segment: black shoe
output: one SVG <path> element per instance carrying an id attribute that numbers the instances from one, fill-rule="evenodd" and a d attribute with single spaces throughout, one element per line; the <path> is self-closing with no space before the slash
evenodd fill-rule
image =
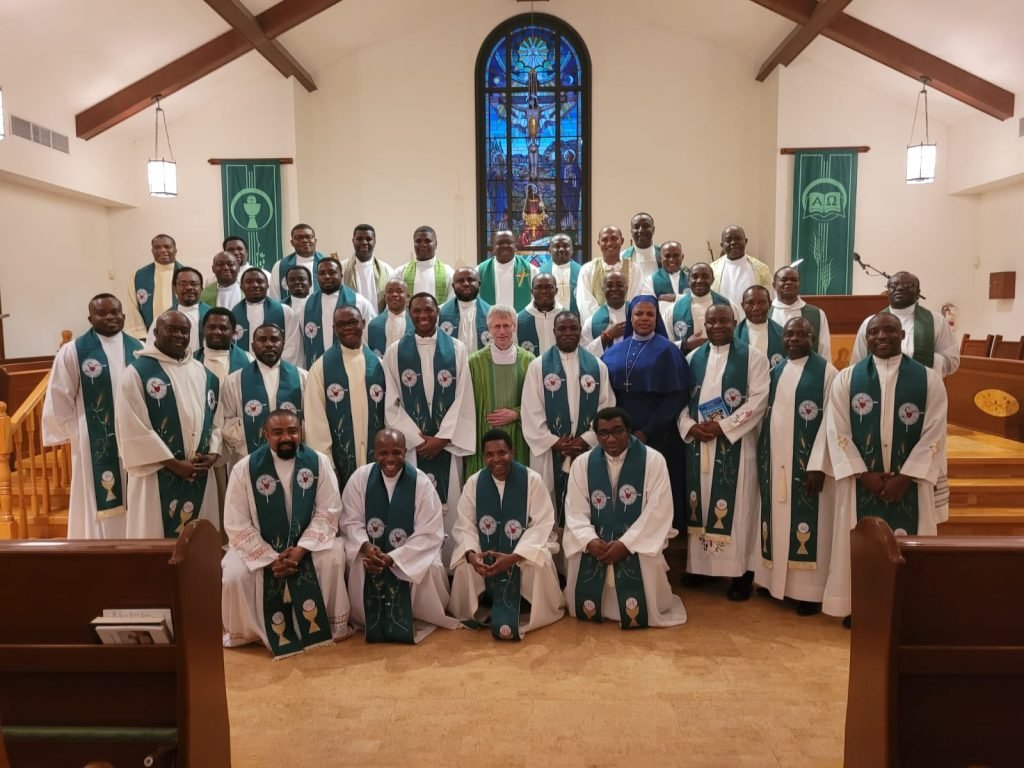
<path id="1" fill-rule="evenodd" d="M 767 588 L 762 586 L 758 586 L 756 590 L 757 594 L 761 597 L 768 598 L 772 597 L 770 590 Z"/>
<path id="2" fill-rule="evenodd" d="M 727 598 L 731 601 L 739 602 L 748 600 L 751 596 L 753 589 L 753 572 L 748 572 L 742 576 L 733 578 L 732 583 L 727 594 Z"/>
<path id="3" fill-rule="evenodd" d="M 690 588 L 699 588 L 705 585 L 708 581 L 710 577 L 700 574 L 684 573 L 681 578 L 681 582 L 682 586 Z"/>
<path id="4" fill-rule="evenodd" d="M 800 616 L 811 616 L 820 613 L 821 609 L 821 603 L 806 601 L 797 601 L 796 606 L 796 613 Z"/>
<path id="5" fill-rule="evenodd" d="M 852 629 L 852 615 L 848 615 L 843 619 L 842 624 L 844 628 L 848 629 Z"/>

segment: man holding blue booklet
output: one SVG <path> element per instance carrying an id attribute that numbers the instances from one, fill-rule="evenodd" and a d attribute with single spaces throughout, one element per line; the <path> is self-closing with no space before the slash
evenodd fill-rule
<path id="1" fill-rule="evenodd" d="M 687 458 L 687 527 L 688 531 L 687 585 L 698 586 L 709 576 L 733 576 L 728 599 L 742 602 L 751 596 L 753 573 L 747 570 L 751 554 L 756 548 L 760 506 L 756 457 L 758 427 L 765 413 L 770 385 L 768 360 L 765 355 L 735 337 L 736 317 L 730 305 L 714 305 L 707 310 L 704 322 L 708 340 L 688 355 L 693 386 L 688 406 L 678 417 L 679 432 L 691 452 Z"/>

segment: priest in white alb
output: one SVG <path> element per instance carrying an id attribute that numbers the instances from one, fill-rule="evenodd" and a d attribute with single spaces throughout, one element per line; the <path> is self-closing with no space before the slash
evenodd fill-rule
<path id="1" fill-rule="evenodd" d="M 43 405 L 42 434 L 44 445 L 51 446 L 69 442 L 71 451 L 71 476 L 67 538 L 72 539 L 123 539 L 126 531 L 125 496 L 126 476 L 119 456 L 115 433 L 115 400 L 122 374 L 143 344 L 123 332 L 125 319 L 120 301 L 111 293 L 94 295 L 88 306 L 91 329 L 73 342 L 64 344 L 55 357 Z"/>
<path id="2" fill-rule="evenodd" d="M 499 305 L 513 306 L 517 312 L 522 311 L 531 300 L 531 280 L 538 271 L 525 257 L 517 254 L 515 234 L 509 230 L 500 230 L 493 233 L 492 240 L 492 257 L 481 262 L 477 268 L 480 281 L 480 293 L 482 300 L 491 306 Z"/>
<path id="3" fill-rule="evenodd" d="M 728 225 L 722 232 L 720 245 L 723 255 L 713 261 L 711 265 L 714 273 L 713 289 L 720 293 L 735 304 L 740 304 L 744 292 L 752 285 L 760 285 L 766 288 L 771 288 L 772 276 L 768 266 L 753 256 L 746 253 L 748 239 L 743 228 L 738 225 Z"/>
<path id="4" fill-rule="evenodd" d="M 338 529 L 342 501 L 328 458 L 303 444 L 300 418 L 289 409 L 272 410 L 264 423 L 265 443 L 235 466 L 230 477 L 225 506 L 225 529 L 230 543 L 222 561 L 222 601 L 223 645 L 228 648 L 261 641 L 278 659 L 347 637 L 352 632 L 349 624 L 350 606 L 345 581 L 345 548 Z"/>
<path id="5" fill-rule="evenodd" d="M 171 310 L 156 319 L 154 341 L 136 355 L 136 359 L 123 373 L 115 403 L 117 443 L 128 477 L 126 534 L 128 538 L 176 538 L 189 520 L 200 518 L 220 524 L 216 482 L 209 481 L 212 469 L 220 460 L 222 415 L 219 407 L 219 380 L 192 356 L 189 347 L 190 323 L 181 313 Z"/>
<path id="6" fill-rule="evenodd" d="M 742 602 L 751 596 L 753 573 L 748 567 L 756 550 L 760 506 L 757 467 L 757 431 L 766 409 L 770 385 L 768 361 L 764 355 L 733 336 L 737 321 L 730 306 L 716 305 L 709 308 L 704 318 L 708 340 L 688 356 L 693 389 L 688 406 L 678 418 L 679 433 L 690 449 L 686 458 L 688 552 L 686 585 L 699 586 L 708 577 L 733 577 L 727 598 Z"/>
<path id="7" fill-rule="evenodd" d="M 835 486 L 828 458 L 825 416 L 829 392 L 837 371 L 826 359 L 814 352 L 813 328 L 808 320 L 798 315 L 787 322 L 782 334 L 782 344 L 786 358 L 772 370 L 768 407 L 760 432 L 758 447 L 758 466 L 760 486 L 760 509 L 759 550 L 753 557 L 754 580 L 778 600 L 789 598 L 796 601 L 796 614 L 804 616 L 819 613 L 829 569 L 834 517 Z"/>
<path id="8" fill-rule="evenodd" d="M 824 591 L 823 612 L 836 616 L 849 616 L 851 607 L 850 533 L 862 516 L 882 517 L 897 535 L 937 535 L 937 526 L 948 518 L 948 505 L 936 503 L 936 487 L 944 468 L 947 431 L 947 396 L 940 374 L 900 351 L 904 331 L 898 315 L 884 311 L 872 317 L 867 324 L 866 340 L 869 356 L 839 373 L 832 386 L 827 417 L 828 450 L 836 483 L 836 511 L 830 574 Z"/>
<path id="9" fill-rule="evenodd" d="M 569 474 L 563 546 L 567 560 L 566 601 L 570 615 L 582 621 L 618 621 L 623 629 L 675 626 L 686 622 L 686 613 L 680 598 L 673 594 L 667 577 L 668 567 L 663 553 L 674 531 L 672 527 L 673 507 L 668 470 L 663 456 L 632 436 L 633 424 L 627 412 L 617 407 L 598 411 L 593 422 L 599 445 L 576 459 Z"/>
<path id="10" fill-rule="evenodd" d="M 534 277 L 531 291 L 533 300 L 517 315 L 516 343 L 530 353 L 539 356 L 555 345 L 554 330 L 554 319 L 564 309 L 556 300 L 559 285 L 553 274 L 540 273 Z"/>
<path id="11" fill-rule="evenodd" d="M 410 644 L 419 642 L 437 628 L 459 629 L 460 623 L 445 612 L 449 601 L 448 577 L 441 560 L 441 549 L 444 536 L 441 503 L 430 479 L 406 460 L 406 441 L 402 432 L 386 428 L 375 435 L 374 461 L 357 468 L 343 492 L 341 528 L 344 537 L 349 569 L 348 585 L 354 625 L 364 629 L 367 642 L 390 642 Z"/>
<path id="12" fill-rule="evenodd" d="M 435 230 L 429 226 L 421 226 L 414 231 L 413 238 L 414 259 L 394 269 L 390 277 L 402 279 L 406 283 L 407 293 L 411 296 L 421 292 L 431 293 L 439 305 L 452 296 L 453 268 L 436 257 L 437 237 Z"/>
<path id="13" fill-rule="evenodd" d="M 487 621 L 496 640 L 518 640 L 528 632 L 553 623 L 563 616 L 564 603 L 549 541 L 555 522 L 550 496 L 540 475 L 514 460 L 511 436 L 501 429 L 491 429 L 482 436 L 482 452 L 485 468 L 468 478 L 459 502 L 458 517 L 453 533 L 455 545 L 450 564 L 453 576 L 450 612 L 462 621 Z M 490 609 L 482 609 L 480 603 L 484 595 L 490 598 Z M 529 611 L 521 614 L 522 600 L 529 604 Z"/>
<path id="14" fill-rule="evenodd" d="M 407 461 L 427 473 L 434 484 L 443 507 L 445 534 L 449 536 L 454 523 L 461 486 L 463 457 L 476 451 L 476 421 L 471 377 L 463 344 L 437 329 L 438 307 L 432 295 L 424 293 L 412 296 L 409 309 L 416 332 L 404 336 L 386 351 L 384 361 L 386 383 L 385 424 L 403 433 L 408 448 Z M 447 537 L 443 552 L 449 558 L 453 544 Z"/>
<path id="15" fill-rule="evenodd" d="M 622 260 L 620 252 L 623 242 L 621 230 L 616 226 L 610 225 L 602 228 L 599 233 L 598 243 L 601 251 L 601 258 L 592 260 L 581 266 L 576 285 L 575 298 L 581 320 L 585 322 L 606 302 L 604 293 L 605 277 L 610 274 L 621 274 L 624 282 L 625 292 L 624 302 L 628 302 L 633 296 L 638 294 L 643 284 L 644 274 L 635 260 Z"/>
<path id="16" fill-rule="evenodd" d="M 408 294 L 404 279 L 391 277 L 385 285 L 384 294 L 385 308 L 366 325 L 366 343 L 377 356 L 382 359 L 387 348 L 403 336 L 413 332 L 412 322 L 407 310 Z"/>
<path id="17" fill-rule="evenodd" d="M 777 269 L 772 280 L 776 298 L 772 302 L 771 319 L 783 326 L 793 317 L 804 317 L 810 323 L 816 342 L 814 351 L 830 362 L 832 361 L 830 330 L 826 313 L 818 307 L 807 304 L 800 295 L 800 276 L 798 270 L 790 265 Z"/>

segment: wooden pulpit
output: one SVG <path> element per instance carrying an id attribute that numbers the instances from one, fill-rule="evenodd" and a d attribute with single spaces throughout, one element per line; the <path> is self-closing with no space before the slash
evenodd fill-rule
<path id="1" fill-rule="evenodd" d="M 809 295 L 800 297 L 809 304 L 823 310 L 828 320 L 831 339 L 833 363 L 838 370 L 848 367 L 857 331 L 865 318 L 878 312 L 888 306 L 888 300 L 885 294 L 877 295 Z"/>

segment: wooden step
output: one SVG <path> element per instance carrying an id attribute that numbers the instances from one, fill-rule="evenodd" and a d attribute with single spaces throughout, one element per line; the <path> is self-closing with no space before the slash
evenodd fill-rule
<path id="1" fill-rule="evenodd" d="M 1016 505 L 1024 505 L 1024 477 L 981 477 L 959 478 L 951 477 L 949 481 L 951 507 L 978 506 L 1012 508 Z"/>
<path id="2" fill-rule="evenodd" d="M 1009 477 L 1024 478 L 1024 457 L 1008 457 L 954 456 L 950 455 L 948 461 L 948 476 L 952 478 Z"/>
<path id="3" fill-rule="evenodd" d="M 938 527 L 938 534 L 949 536 L 1024 536 L 1024 509 L 1013 507 L 1000 507 L 971 506 L 967 507 L 951 507 L 949 520 Z"/>

